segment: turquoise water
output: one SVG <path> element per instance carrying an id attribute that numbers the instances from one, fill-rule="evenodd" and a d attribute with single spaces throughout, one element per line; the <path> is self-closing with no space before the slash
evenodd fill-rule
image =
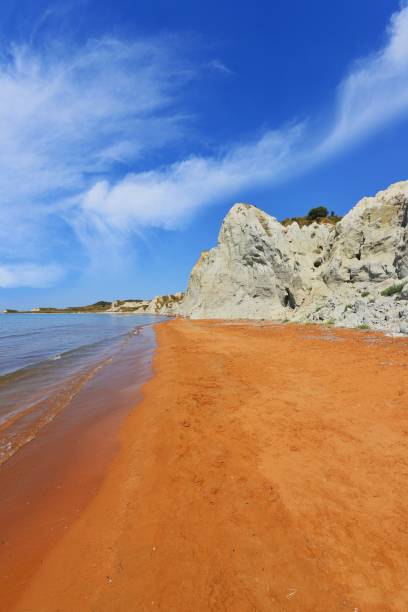
<path id="1" fill-rule="evenodd" d="M 142 333 L 144 328 L 160 321 L 165 317 L 141 315 L 90 314 L 9 314 L 0 316 L 0 464 L 39 433 L 43 427 L 55 417 L 93 376 L 105 366 L 137 335 Z"/>

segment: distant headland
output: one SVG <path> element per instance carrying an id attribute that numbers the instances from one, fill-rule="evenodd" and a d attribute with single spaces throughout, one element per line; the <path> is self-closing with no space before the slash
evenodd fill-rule
<path id="1" fill-rule="evenodd" d="M 179 293 L 157 296 L 149 300 L 138 299 L 116 300 L 112 302 L 103 300 L 97 302 L 89 305 L 79 306 L 71 306 L 62 308 L 50 307 L 35 307 L 29 310 L 5 309 L 3 314 L 86 314 L 113 313 L 136 314 L 173 314 L 185 295 L 180 292 Z"/>

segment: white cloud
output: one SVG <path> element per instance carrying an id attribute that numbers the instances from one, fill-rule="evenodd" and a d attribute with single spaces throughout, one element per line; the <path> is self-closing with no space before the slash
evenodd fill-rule
<path id="1" fill-rule="evenodd" d="M 170 229 L 179 226 L 201 207 L 215 203 L 224 198 L 239 197 L 239 191 L 243 188 L 282 181 L 318 163 L 374 131 L 404 113 L 408 113 L 408 8 L 403 8 L 393 15 L 388 30 L 388 39 L 384 48 L 367 58 L 360 60 L 340 85 L 332 124 L 319 135 L 307 130 L 307 125 L 297 125 L 266 133 L 253 143 L 234 145 L 223 155 L 208 157 L 193 156 L 166 167 L 147 172 L 132 173 L 117 182 L 99 181 L 84 193 L 80 200 L 80 215 L 85 217 L 87 224 L 104 231 L 131 231 L 150 226 Z"/>
<path id="2" fill-rule="evenodd" d="M 229 196 L 250 182 L 259 184 L 277 179 L 289 166 L 293 144 L 298 142 L 302 130 L 300 125 L 277 132 L 269 132 L 253 143 L 235 146 L 223 156 L 210 158 L 192 157 L 161 170 L 130 174 L 115 185 L 110 185 L 108 181 L 100 181 L 85 193 L 81 201 L 80 215 L 84 217 L 100 230 L 110 228 L 123 231 L 147 227 L 159 227 L 167 229 L 173 229 L 180 226 L 196 211 L 203 206 Z"/>
<path id="3" fill-rule="evenodd" d="M 60 279 L 63 273 L 62 269 L 57 265 L 45 265 L 41 266 L 32 264 L 18 264 L 14 265 L 0 265 L 0 288 L 31 287 L 42 288 L 51 286 Z"/>
<path id="4" fill-rule="evenodd" d="M 334 124 L 329 135 L 322 143 L 320 153 L 325 154 L 334 152 L 371 133 L 390 121 L 394 120 L 404 114 L 408 114 L 408 7 L 404 6 L 399 12 L 392 15 L 387 31 L 387 42 L 383 48 L 366 58 L 360 59 L 350 73 L 340 85 L 336 114 Z"/>
<path id="5" fill-rule="evenodd" d="M 62 219 L 59 201 L 68 194 L 77 193 L 89 185 L 90 177 L 104 175 L 124 163 L 128 167 L 139 157 L 180 137 L 186 128 L 177 113 L 169 108 L 180 86 L 191 76 L 172 51 L 171 39 L 163 37 L 130 42 L 109 38 L 90 41 L 81 48 L 56 43 L 36 50 L 27 46 L 12 46 L 0 52 L 0 245 L 0 257 L 14 255 L 18 260 L 22 249 L 28 254 L 31 235 L 31 258 L 38 257 L 38 241 L 42 242 L 41 253 L 50 235 L 49 226 Z"/>
<path id="6" fill-rule="evenodd" d="M 63 48 L 55 45 L 37 53 L 26 47 L 13 47 L 0 57 L 0 190 L 14 200 L 19 196 L 32 198 L 48 194 L 53 190 L 71 190 L 82 186 L 87 173 L 109 171 L 111 161 L 119 158 L 130 161 L 147 149 L 162 145 L 177 134 L 177 117 L 162 114 L 170 100 L 178 79 L 182 79 L 176 60 L 167 57 L 168 50 L 160 40 L 127 43 L 112 39 L 94 40 L 79 50 Z"/>

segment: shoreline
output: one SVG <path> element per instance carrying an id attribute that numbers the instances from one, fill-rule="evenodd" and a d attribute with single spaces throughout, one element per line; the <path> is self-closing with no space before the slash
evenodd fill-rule
<path id="1" fill-rule="evenodd" d="M 125 418 L 120 431 L 121 448 L 109 466 L 98 493 L 48 555 L 13 610 L 69 611 L 94 610 L 101 612 L 154 609 L 181 612 L 273 610 L 397 612 L 408 607 L 405 554 L 408 545 L 407 512 L 404 467 L 408 468 L 406 423 L 408 343 L 371 332 L 367 334 L 330 327 L 195 321 L 177 319 L 156 325 L 157 342 L 152 377 L 143 387 L 141 404 Z"/>
<path id="2" fill-rule="evenodd" d="M 115 314 L 135 315 L 148 316 L 167 316 L 160 313 L 144 312 L 146 311 L 141 312 L 135 311 L 130 312 L 112 311 L 74 311 L 70 312 L 52 311 L 43 312 L 21 311 L 16 312 L 1 312 L 0 314 L 7 315 L 18 315 L 22 314 L 39 315 L 62 314 L 64 315 L 81 314 L 89 314 L 93 315 L 106 314 L 110 315 Z"/>
<path id="3" fill-rule="evenodd" d="M 1 530 L 0 553 L 0 589 L 1 595 L 0 610 L 9 612 L 32 576 L 42 564 L 48 553 L 75 522 L 99 490 L 109 465 L 119 450 L 118 430 L 124 418 L 134 407 L 140 395 L 140 385 L 151 376 L 151 355 L 155 344 L 152 326 L 147 325 L 131 337 L 121 350 L 113 355 L 107 364 L 93 375 L 70 401 L 32 440 L 25 444 L 0 466 L 0 520 Z"/>
<path id="4" fill-rule="evenodd" d="M 132 312 L 118 311 L 113 311 L 91 312 L 87 311 L 65 312 L 57 311 L 43 312 L 19 311 L 17 312 L 4 312 L 0 313 L 5 315 L 16 314 L 30 314 L 37 315 L 62 314 L 66 315 L 77 314 L 93 314 L 116 315 L 135 315 L 164 317 L 168 320 L 179 319 L 190 321 L 203 321 L 224 322 L 225 324 L 232 323 L 238 323 L 252 325 L 280 325 L 317 326 L 323 328 L 331 328 L 339 330 L 345 330 L 380 334 L 394 338 L 408 338 L 408 333 L 399 331 L 391 331 L 385 328 L 365 326 L 358 325 L 353 327 L 328 322 L 305 321 L 274 319 L 264 319 L 266 318 L 252 319 L 235 318 L 227 319 L 192 319 L 188 316 L 176 314 L 163 314 L 163 313 L 131 311 Z"/>

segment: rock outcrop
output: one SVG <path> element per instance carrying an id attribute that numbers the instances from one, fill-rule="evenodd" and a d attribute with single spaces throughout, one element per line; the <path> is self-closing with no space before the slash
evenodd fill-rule
<path id="1" fill-rule="evenodd" d="M 185 295 L 181 292 L 173 294 L 157 296 L 150 300 L 117 300 L 112 303 L 108 311 L 114 313 L 152 314 L 171 316 L 178 314 L 180 303 Z"/>
<path id="2" fill-rule="evenodd" d="M 329 261 L 325 270 L 324 279 L 329 285 L 338 282 L 354 283 L 369 282 L 377 283 L 392 278 L 402 278 L 408 274 L 407 241 L 407 235 L 406 231 L 408 208 L 408 182 L 402 182 L 391 186 L 387 190 L 379 192 L 376 196 L 362 199 L 336 226 L 332 244 L 329 249 Z"/>
<path id="3" fill-rule="evenodd" d="M 154 297 L 149 303 L 147 308 L 146 308 L 145 312 L 151 314 L 159 314 L 168 316 L 172 316 L 178 314 L 179 310 L 179 306 L 184 296 L 184 293 L 180 292 L 174 294 L 158 296 Z"/>
<path id="4" fill-rule="evenodd" d="M 219 236 L 218 246 L 202 255 L 192 272 L 187 293 L 182 305 L 182 310 L 195 318 L 264 318 L 279 317 L 286 308 L 295 308 L 297 295 L 301 288 L 301 277 L 286 237 L 285 228 L 273 218 L 253 206 L 246 204 L 236 204 L 225 218 Z"/>
<path id="5" fill-rule="evenodd" d="M 235 204 L 223 222 L 216 247 L 202 254 L 192 271 L 185 297 L 172 311 L 194 318 L 243 318 L 327 322 L 349 326 L 364 326 L 404 333 L 408 328 L 408 256 L 408 180 L 393 185 L 373 197 L 363 199 L 336 225 L 314 223 L 301 227 L 295 222 L 285 227 L 274 218 L 250 204 Z"/>

